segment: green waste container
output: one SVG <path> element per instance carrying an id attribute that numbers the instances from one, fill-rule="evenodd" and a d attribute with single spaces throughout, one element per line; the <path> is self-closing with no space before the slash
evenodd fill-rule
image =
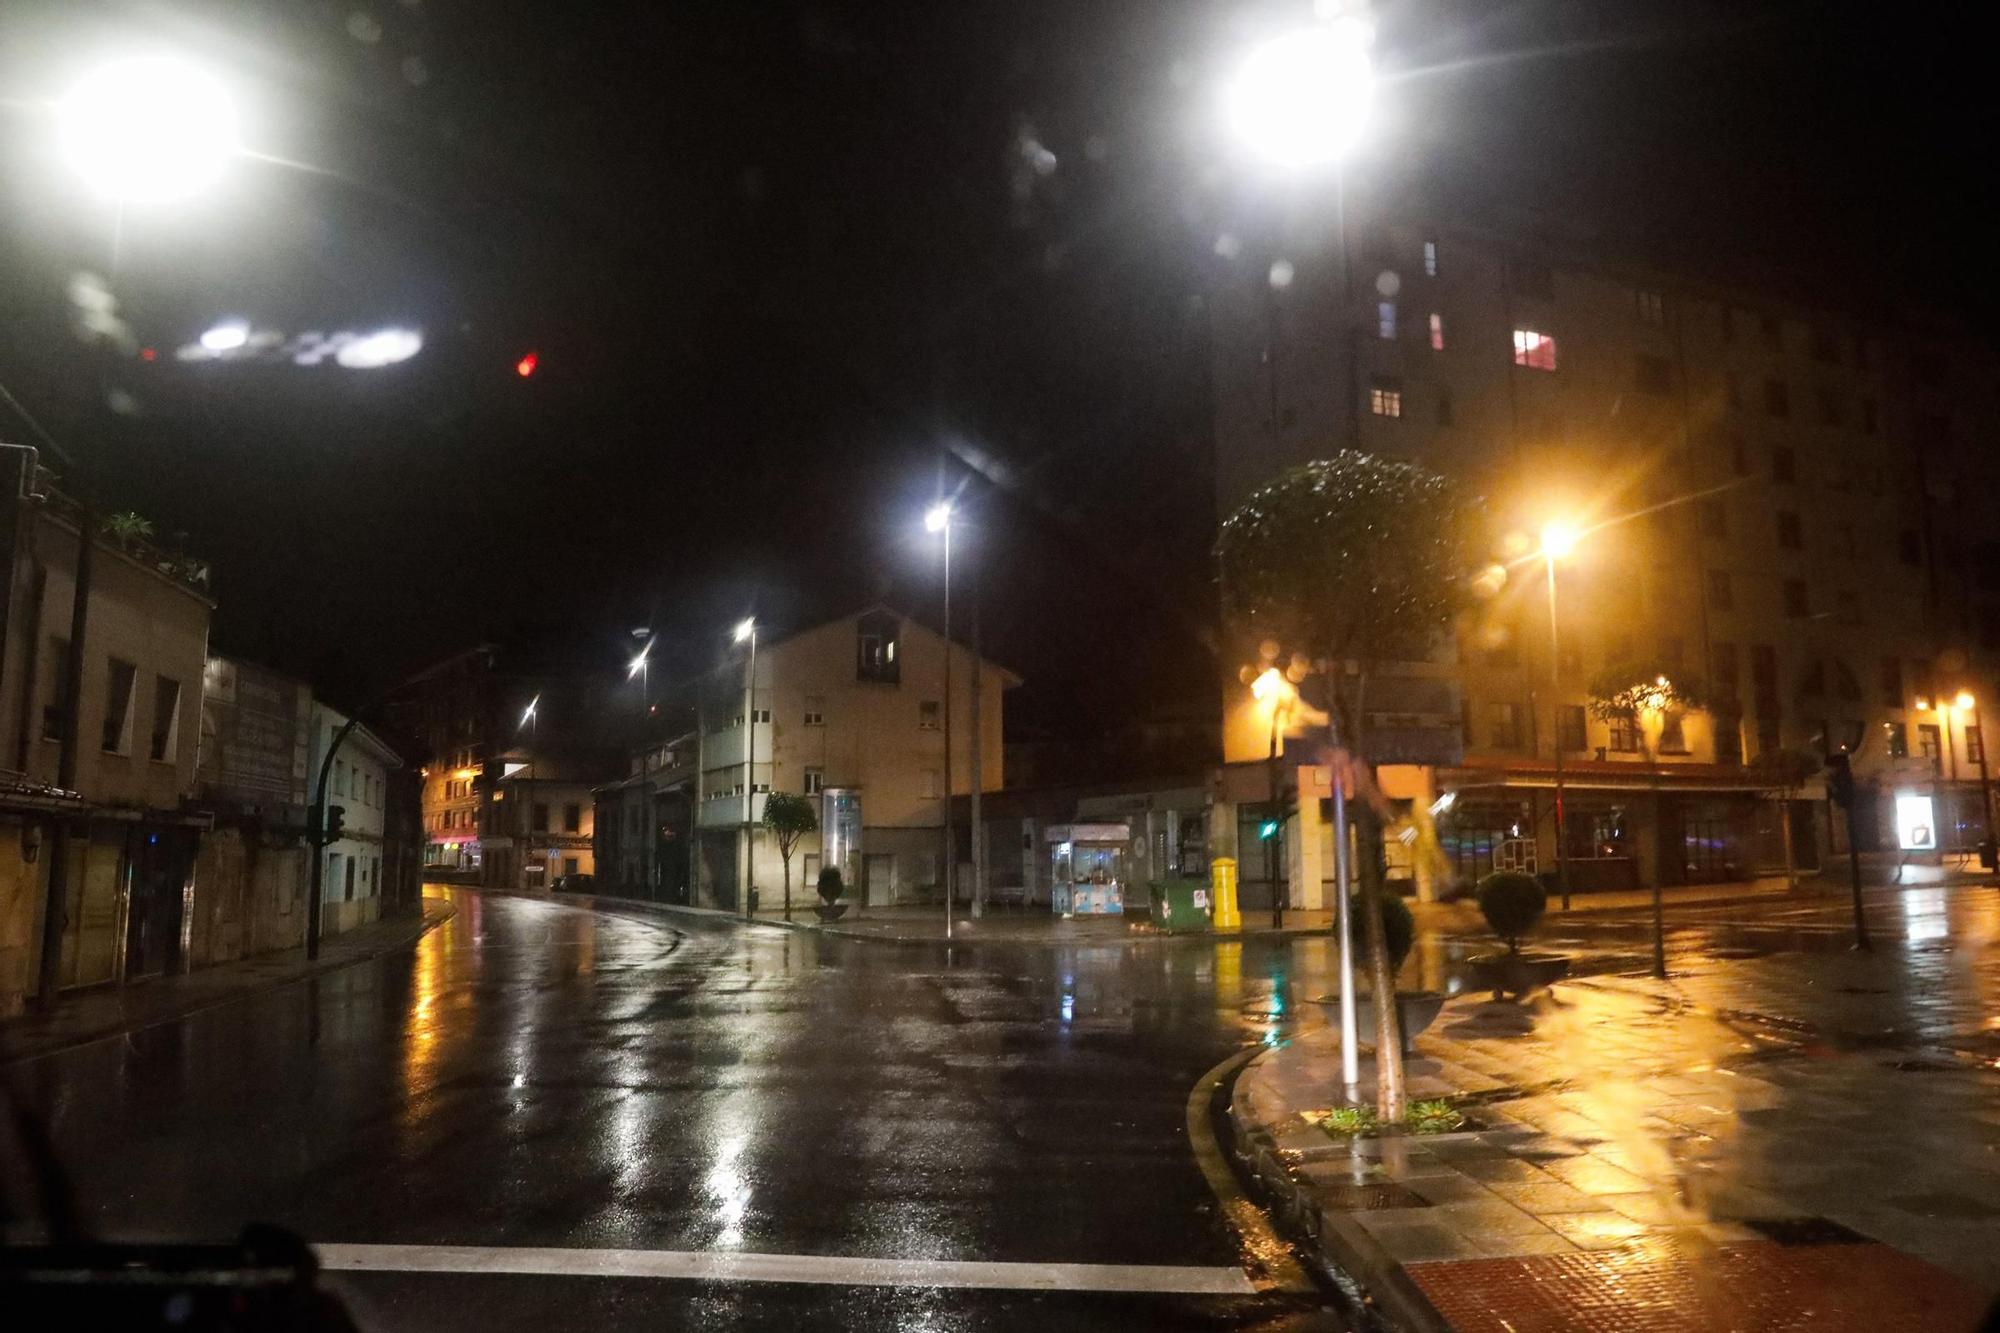
<path id="1" fill-rule="evenodd" d="M 1164 931 L 1205 930 L 1211 929 L 1211 892 L 1207 883 L 1193 880 L 1175 880 L 1153 885 L 1151 891 L 1151 918 L 1156 927 Z"/>

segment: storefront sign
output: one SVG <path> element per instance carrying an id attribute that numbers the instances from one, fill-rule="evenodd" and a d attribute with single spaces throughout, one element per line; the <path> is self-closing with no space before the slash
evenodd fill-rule
<path id="1" fill-rule="evenodd" d="M 1937 847 L 1934 801 L 1930 796 L 1913 794 L 1897 794 L 1895 806 L 1895 817 L 1899 848 L 1905 851 L 1935 851 Z"/>

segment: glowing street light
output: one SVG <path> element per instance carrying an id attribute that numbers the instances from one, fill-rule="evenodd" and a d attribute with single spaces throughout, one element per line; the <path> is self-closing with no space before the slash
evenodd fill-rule
<path id="1" fill-rule="evenodd" d="M 1374 94 L 1370 25 L 1350 19 L 1294 31 L 1268 40 L 1249 50 L 1225 91 L 1226 111 L 1232 129 L 1252 150 L 1280 169 L 1300 169 L 1340 160 L 1365 131 Z"/>
<path id="2" fill-rule="evenodd" d="M 1561 656 L 1559 647 L 1557 561 L 1573 554 L 1581 538 L 1580 529 L 1566 521 L 1550 521 L 1541 531 L 1541 547 L 1546 566 L 1549 616 L 1551 701 L 1554 708 L 1560 709 Z M 1564 738 L 1558 713 L 1552 720 L 1554 763 L 1554 807 L 1556 856 L 1561 907 L 1566 911 L 1572 907 L 1567 865 L 1564 788 Z"/>
<path id="3" fill-rule="evenodd" d="M 953 936 L 952 919 L 955 871 L 955 840 L 952 816 L 952 716 L 951 565 L 953 506 L 949 500 L 941 500 L 926 509 L 923 521 L 926 532 L 943 536 L 943 634 L 944 642 L 942 747 L 943 751 L 943 846 L 942 869 L 944 911 L 947 941 Z M 980 775 L 974 774 L 974 784 L 978 785 Z"/>
<path id="4" fill-rule="evenodd" d="M 628 664 L 628 680 L 639 676 L 647 670 L 650 650 L 652 643 L 649 641 Z"/>
<path id="5" fill-rule="evenodd" d="M 953 506 L 948 502 L 941 501 L 927 509 L 924 516 L 924 526 L 926 531 L 933 534 L 944 532 L 950 524 L 953 514 Z"/>
<path id="6" fill-rule="evenodd" d="M 752 917 L 756 892 L 754 882 L 754 747 L 756 720 L 755 691 L 757 628 L 754 617 L 746 617 L 735 626 L 732 635 L 733 643 L 748 645 L 744 706 L 745 736 L 743 820 L 743 911 L 746 919 Z"/>
<path id="7" fill-rule="evenodd" d="M 153 56 L 122 60 L 97 69 L 73 87 L 57 109 L 63 154 L 93 188 L 122 202 L 163 202 L 193 194 L 216 180 L 239 148 L 235 108 L 223 86 L 207 73 L 171 57 Z"/>

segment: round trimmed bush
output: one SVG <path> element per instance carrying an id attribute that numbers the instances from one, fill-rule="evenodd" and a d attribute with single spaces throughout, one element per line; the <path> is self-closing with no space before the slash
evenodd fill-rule
<path id="1" fill-rule="evenodd" d="M 1401 897 L 1392 890 L 1384 886 L 1380 899 L 1385 941 L 1392 975 L 1400 969 L 1413 947 L 1415 924 L 1411 910 Z M 1365 923 L 1360 920 L 1360 893 L 1356 891 L 1350 894 L 1357 949 L 1366 949 Z"/>
<path id="2" fill-rule="evenodd" d="M 836 867 L 828 866 L 821 869 L 818 876 L 816 888 L 819 897 L 829 905 L 837 903 L 844 894 L 845 886 L 840 870 Z"/>
<path id="3" fill-rule="evenodd" d="M 1543 886 L 1532 876 L 1516 872 L 1497 871 L 1484 877 L 1477 887 L 1477 904 L 1492 931 L 1506 942 L 1510 951 L 1518 952 L 1520 940 L 1533 929 L 1545 912 L 1547 897 Z"/>

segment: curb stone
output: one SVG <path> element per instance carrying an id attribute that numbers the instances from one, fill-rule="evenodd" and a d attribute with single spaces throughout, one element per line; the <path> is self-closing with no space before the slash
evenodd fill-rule
<path id="1" fill-rule="evenodd" d="M 1414 1333 L 1451 1333 L 1452 1327 L 1426 1298 L 1400 1262 L 1391 1257 L 1365 1228 L 1344 1213 L 1322 1210 L 1310 1186 L 1298 1181 L 1285 1165 L 1269 1132 L 1251 1124 L 1235 1091 L 1235 1084 L 1268 1057 L 1268 1051 L 1241 1066 L 1232 1083 L 1229 1110 L 1233 1155 L 1272 1202 L 1271 1209 L 1282 1227 L 1301 1239 L 1331 1267 L 1357 1285 L 1361 1293 L 1394 1327 Z"/>

